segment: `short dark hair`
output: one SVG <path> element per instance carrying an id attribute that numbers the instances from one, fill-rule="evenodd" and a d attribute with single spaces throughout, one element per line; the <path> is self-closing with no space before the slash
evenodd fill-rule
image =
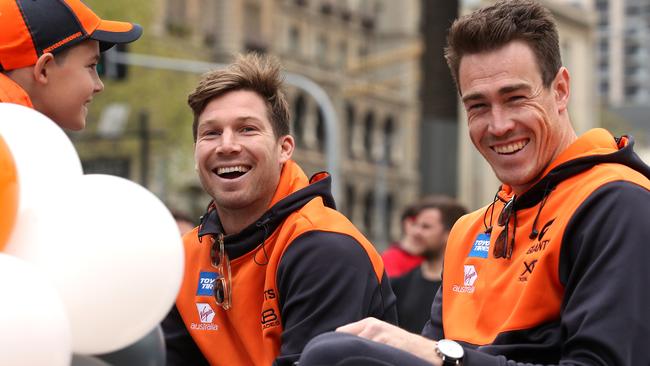
<path id="1" fill-rule="evenodd" d="M 424 198 L 418 206 L 418 214 L 427 209 L 437 209 L 440 211 L 442 218 L 442 222 L 446 230 L 450 231 L 453 226 L 458 219 L 467 213 L 466 208 L 451 197 L 442 195 L 438 195 L 434 196 L 429 196 Z"/>
<path id="2" fill-rule="evenodd" d="M 418 204 L 411 204 L 407 206 L 403 209 L 403 210 L 400 217 L 400 222 L 403 224 L 406 220 L 414 218 L 418 213 Z"/>
<path id="3" fill-rule="evenodd" d="M 188 97 L 188 103 L 194 113 L 193 130 L 194 141 L 197 137 L 198 118 L 210 101 L 229 92 L 239 90 L 248 90 L 257 93 L 264 100 L 268 110 L 268 117 L 271 123 L 275 136 L 279 138 L 290 133 L 289 123 L 290 119 L 289 106 L 282 88 L 282 82 L 280 65 L 275 57 L 253 53 L 237 56 L 236 60 L 226 68 L 212 71 L 205 74 L 194 91 Z"/>
<path id="4" fill-rule="evenodd" d="M 513 41 L 519 40 L 525 42 L 531 49 L 536 57 L 544 87 L 549 88 L 562 64 L 559 46 L 559 39 L 557 29 L 551 12 L 533 0 L 501 0 L 494 4 L 477 10 L 454 21 L 449 31 L 445 51 L 445 57 L 459 91 L 459 68 L 462 57 L 466 55 L 496 50 Z"/>

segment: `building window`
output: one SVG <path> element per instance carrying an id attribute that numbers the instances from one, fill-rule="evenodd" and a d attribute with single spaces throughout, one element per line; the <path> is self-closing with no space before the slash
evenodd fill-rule
<path id="1" fill-rule="evenodd" d="M 394 197 L 392 193 L 390 193 L 386 196 L 385 203 L 384 224 L 386 236 L 389 240 L 393 240 L 393 227 L 392 222 L 394 207 Z"/>
<path id="2" fill-rule="evenodd" d="M 346 113 L 347 135 L 347 151 L 350 158 L 354 158 L 354 153 L 353 144 L 355 143 L 354 139 L 355 123 L 355 110 L 353 105 L 349 101 L 346 105 Z"/>
<path id="3" fill-rule="evenodd" d="M 320 105 L 317 110 L 317 123 L 316 127 L 317 141 L 317 146 L 319 151 L 322 152 L 324 151 L 327 144 L 327 138 L 325 121 L 324 114 Z"/>
<path id="4" fill-rule="evenodd" d="M 322 64 L 327 64 L 328 54 L 328 41 L 325 35 L 321 34 L 320 36 L 319 34 L 316 44 L 316 61 Z"/>
<path id="5" fill-rule="evenodd" d="M 348 47 L 346 42 L 342 40 L 339 44 L 338 65 L 341 68 L 346 68 L 347 66 L 347 57 Z"/>
<path id="6" fill-rule="evenodd" d="M 345 201 L 343 205 L 343 214 L 347 217 L 352 221 L 354 215 L 354 211 L 356 196 L 354 185 L 350 184 L 346 184 L 345 191 Z"/>
<path id="7" fill-rule="evenodd" d="M 244 11 L 245 21 L 245 47 L 248 52 L 258 52 L 262 53 L 266 52 L 266 45 L 263 39 L 262 32 L 262 22 L 260 5 L 257 3 L 246 2 Z"/>
<path id="8" fill-rule="evenodd" d="M 372 234 L 373 225 L 372 224 L 374 219 L 375 201 L 374 203 L 375 196 L 374 191 L 370 190 L 366 194 L 364 198 L 364 208 L 363 221 L 366 235 L 370 237 Z"/>
<path id="9" fill-rule="evenodd" d="M 607 95 L 609 92 L 609 83 L 605 81 L 606 82 L 601 82 L 599 86 L 599 90 L 601 95 Z"/>
<path id="10" fill-rule="evenodd" d="M 216 31 L 217 27 L 214 19 L 214 15 L 217 11 L 217 4 L 212 0 L 201 0 L 201 6 L 203 10 L 200 16 L 201 30 L 202 41 L 204 46 L 211 47 L 215 46 L 217 42 Z"/>
<path id="11" fill-rule="evenodd" d="M 298 147 L 304 147 L 304 127 L 306 108 L 306 99 L 303 93 L 299 93 L 294 101 L 293 126 L 293 133 Z"/>
<path id="12" fill-rule="evenodd" d="M 300 49 L 300 33 L 299 29 L 295 26 L 291 26 L 289 29 L 289 50 L 294 53 L 299 53 Z"/>
<path id="13" fill-rule="evenodd" d="M 639 47 L 635 45 L 626 45 L 625 48 L 625 54 L 628 55 L 633 55 L 637 53 L 639 49 Z"/>
<path id="14" fill-rule="evenodd" d="M 192 32 L 187 24 L 186 5 L 184 0 L 167 0 L 166 12 L 165 16 L 166 20 L 165 25 L 168 33 L 175 36 L 182 37 L 187 36 Z"/>
<path id="15" fill-rule="evenodd" d="M 395 143 L 394 138 L 395 140 L 395 126 L 394 121 L 392 116 L 389 116 L 386 121 L 384 127 L 384 152 L 383 157 L 384 161 L 388 164 L 393 164 L 393 152 Z"/>
<path id="16" fill-rule="evenodd" d="M 369 111 L 366 115 L 364 122 L 364 149 L 366 157 L 368 161 L 372 161 L 372 146 L 373 142 L 374 120 L 374 115 L 372 111 Z"/>
<path id="17" fill-rule="evenodd" d="M 629 86 L 625 87 L 625 96 L 627 97 L 631 97 L 636 96 L 639 90 L 637 86 Z"/>

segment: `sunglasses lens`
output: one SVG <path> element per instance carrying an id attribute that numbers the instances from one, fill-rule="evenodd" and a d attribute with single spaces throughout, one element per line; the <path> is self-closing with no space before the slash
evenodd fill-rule
<path id="1" fill-rule="evenodd" d="M 510 202 L 509 200 L 504 207 L 499 215 L 498 220 L 497 222 L 499 226 L 505 226 L 508 222 L 510 218 L 511 212 L 513 206 L 513 202 L 511 198 Z"/>
<path id="2" fill-rule="evenodd" d="M 496 258 L 502 258 L 504 255 L 504 249 L 506 242 L 506 236 L 507 228 L 505 228 L 499 235 L 496 240 L 493 252 L 493 256 Z"/>
<path id="3" fill-rule="evenodd" d="M 221 304 L 224 302 L 225 296 L 225 286 L 223 276 L 216 281 L 214 289 L 214 294 L 217 304 Z"/>
<path id="4" fill-rule="evenodd" d="M 220 252 L 217 245 L 213 245 L 211 248 L 210 253 L 212 265 L 215 266 L 215 267 L 220 265 L 221 263 L 221 259 Z"/>

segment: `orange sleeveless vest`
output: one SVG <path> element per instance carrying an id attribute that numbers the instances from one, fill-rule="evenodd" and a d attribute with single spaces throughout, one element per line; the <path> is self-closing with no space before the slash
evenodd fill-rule
<path id="1" fill-rule="evenodd" d="M 368 254 L 379 282 L 384 272 L 383 263 L 371 244 L 343 215 L 324 205 L 322 198 L 314 198 L 300 209 L 289 215 L 284 221 L 264 242 L 264 251 L 260 247 L 231 261 L 232 285 L 232 307 L 225 311 L 215 303 L 211 288 L 205 285 L 210 281 L 205 273 L 215 271 L 210 262 L 211 237 L 204 236 L 201 243 L 197 238 L 198 228 L 185 235 L 185 273 L 177 301 L 177 307 L 189 332 L 205 357 L 213 365 L 271 365 L 280 352 L 282 328 L 278 287 L 276 283 L 277 270 L 284 252 L 298 236 L 313 230 L 343 233 L 354 237 Z M 287 195 L 309 185 L 307 178 L 295 162 L 289 161 L 284 168 L 271 207 Z"/>
<path id="2" fill-rule="evenodd" d="M 444 260 L 442 317 L 445 338 L 481 345 L 491 344 L 500 333 L 531 328 L 559 318 L 564 289 L 559 278 L 559 258 L 562 245 L 565 228 L 580 204 L 593 192 L 605 184 L 616 181 L 629 181 L 650 190 L 650 182 L 640 173 L 622 164 L 602 163 L 559 183 L 553 192 L 549 194 L 541 211 L 538 205 L 516 211 L 516 237 L 511 259 L 494 259 L 493 250 L 496 239 L 504 227 L 494 225 L 491 235 L 485 235 L 484 216 L 489 219 L 491 207 L 487 206 L 463 217 L 455 224 L 450 234 Z M 544 174 L 566 161 L 585 156 L 614 153 L 618 148 L 610 133 L 600 129 L 590 131 L 574 143 L 554 161 Z M 499 195 L 502 199 L 494 204 L 494 215 L 495 219 L 513 194 L 506 185 Z M 536 216 L 539 233 L 535 239 L 529 239 Z"/>

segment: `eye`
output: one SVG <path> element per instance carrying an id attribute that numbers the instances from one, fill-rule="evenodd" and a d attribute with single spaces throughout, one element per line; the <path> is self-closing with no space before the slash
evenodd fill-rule
<path id="1" fill-rule="evenodd" d="M 510 96 L 508 99 L 509 102 L 514 102 L 519 101 L 524 99 L 526 98 L 522 95 L 512 95 L 514 96 Z"/>
<path id="2" fill-rule="evenodd" d="M 477 104 L 472 104 L 468 106 L 467 110 L 470 111 L 477 111 L 482 109 L 486 107 L 487 105 L 484 103 L 475 103 Z"/>
<path id="3" fill-rule="evenodd" d="M 199 135 L 202 137 L 212 137 L 220 135 L 220 133 L 218 130 L 214 129 L 206 129 L 201 131 L 200 131 Z"/>
<path id="4" fill-rule="evenodd" d="M 245 126 L 241 128 L 240 131 L 244 133 L 248 133 L 253 132 L 257 130 L 254 126 Z"/>
<path id="5" fill-rule="evenodd" d="M 92 63 L 87 66 L 88 67 L 92 69 L 92 70 L 96 70 L 97 68 L 98 63 Z"/>

